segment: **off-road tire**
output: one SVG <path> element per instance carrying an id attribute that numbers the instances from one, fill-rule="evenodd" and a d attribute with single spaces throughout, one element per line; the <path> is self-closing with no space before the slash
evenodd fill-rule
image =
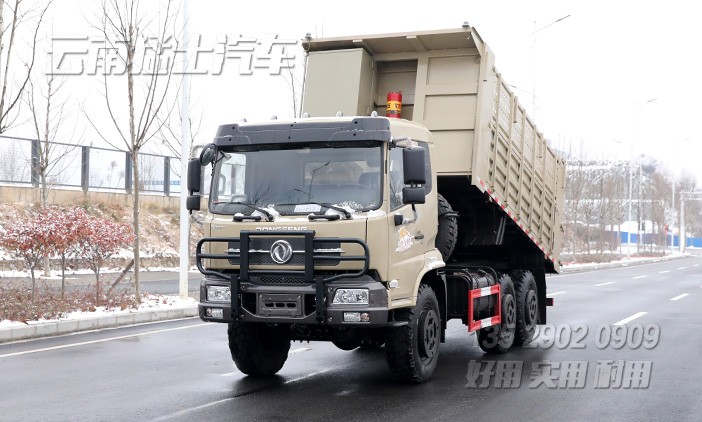
<path id="1" fill-rule="evenodd" d="M 386 337 L 386 357 L 392 376 L 401 381 L 411 383 L 421 383 L 427 381 L 434 372 L 438 359 L 441 336 L 441 322 L 438 302 L 434 291 L 427 285 L 421 285 L 418 294 L 416 306 L 406 312 L 406 320 L 408 324 L 404 326 L 389 328 Z"/>
<path id="2" fill-rule="evenodd" d="M 436 246 L 445 262 L 448 260 L 453 252 L 457 242 L 458 234 L 458 222 L 457 215 L 453 210 L 451 206 L 441 194 L 437 195 L 438 203 L 438 231 L 436 241 Z"/>
<path id="3" fill-rule="evenodd" d="M 341 350 L 347 351 L 351 351 L 357 348 L 361 345 L 361 338 L 356 329 L 352 328 L 339 328 L 337 332 L 333 334 L 331 340 L 334 345 Z"/>
<path id="4" fill-rule="evenodd" d="M 517 311 L 517 322 L 516 326 L 514 346 L 521 346 L 532 341 L 534 336 L 539 317 L 538 295 L 537 286 L 533 274 L 528 271 L 519 270 L 512 273 L 511 277 L 514 283 L 516 293 Z"/>
<path id="5" fill-rule="evenodd" d="M 231 355 L 234 362 L 238 369 L 245 374 L 252 376 L 270 376 L 276 374 L 283 366 L 287 359 L 290 346 L 290 338 L 286 327 L 258 323 L 236 322 L 229 323 L 227 330 Z"/>
<path id="6" fill-rule="evenodd" d="M 517 318 L 516 297 L 514 286 L 510 277 L 503 273 L 498 281 L 501 286 L 501 311 L 502 323 L 497 326 L 493 326 L 481 329 L 477 333 L 479 347 L 486 353 L 498 354 L 507 352 L 513 345 L 515 340 L 516 322 Z"/>
<path id="7" fill-rule="evenodd" d="M 360 345 L 360 349 L 367 351 L 379 350 L 385 343 L 385 336 L 383 331 L 376 332 L 374 331 L 369 333 L 368 333 L 363 337 Z"/>

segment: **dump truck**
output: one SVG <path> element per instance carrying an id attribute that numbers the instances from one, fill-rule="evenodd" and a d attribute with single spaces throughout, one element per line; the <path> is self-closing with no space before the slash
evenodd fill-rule
<path id="1" fill-rule="evenodd" d="M 306 38 L 302 43 L 306 57 L 302 117 L 293 119 L 220 125 L 213 142 L 199 148 L 189 162 L 187 207 L 192 211 L 204 208 L 204 237 L 198 241 L 194 257 L 204 277 L 200 290 L 199 317 L 204 321 L 228 324 L 228 344 L 235 366 L 249 376 L 270 376 L 283 368 L 292 341 L 329 341 L 343 350 L 384 348 L 390 373 L 399 380 L 417 384 L 428 380 L 436 368 L 448 321 L 459 318 L 486 353 L 501 353 L 532 341 L 536 325 L 546 323 L 546 274 L 559 271 L 565 167 L 494 66 L 494 55 L 472 26 L 446 30 L 330 38 Z"/>

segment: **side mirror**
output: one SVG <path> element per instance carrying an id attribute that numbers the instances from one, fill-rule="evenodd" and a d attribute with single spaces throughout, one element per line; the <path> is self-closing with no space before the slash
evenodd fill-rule
<path id="1" fill-rule="evenodd" d="M 424 148 L 420 146 L 412 148 L 407 148 L 403 149 L 403 161 L 404 183 L 412 185 L 421 185 L 426 184 L 426 152 Z"/>
<path id="2" fill-rule="evenodd" d="M 191 158 L 188 163 L 187 188 L 190 193 L 199 193 L 201 184 L 201 171 L 202 167 L 200 163 L 200 159 L 196 158 Z"/>
<path id="3" fill-rule="evenodd" d="M 402 190 L 402 199 L 404 204 L 421 204 L 425 203 L 426 191 L 424 187 L 404 187 Z"/>
<path id="4" fill-rule="evenodd" d="M 213 162 L 216 154 L 216 148 L 215 144 L 211 143 L 204 147 L 200 154 L 199 160 L 200 166 L 204 166 Z"/>
<path id="5" fill-rule="evenodd" d="M 199 211 L 200 209 L 201 196 L 199 195 L 191 195 L 186 198 L 186 209 L 190 211 Z"/>

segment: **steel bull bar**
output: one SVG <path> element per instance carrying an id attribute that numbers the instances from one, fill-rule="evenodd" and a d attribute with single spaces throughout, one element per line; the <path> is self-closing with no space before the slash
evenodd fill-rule
<path id="1" fill-rule="evenodd" d="M 231 315 L 234 320 L 242 318 L 240 298 L 240 284 L 250 282 L 252 276 L 303 276 L 305 284 L 315 284 L 315 300 L 316 320 L 321 323 L 325 318 L 324 293 L 325 283 L 345 278 L 355 278 L 363 275 L 368 271 L 370 257 L 368 245 L 363 241 L 355 238 L 316 238 L 314 230 L 294 231 L 259 231 L 245 230 L 240 232 L 240 238 L 226 237 L 210 237 L 202 238 L 198 243 L 196 249 L 196 264 L 199 271 L 203 274 L 223 279 L 230 282 L 231 296 Z M 304 270 L 261 270 L 251 269 L 251 253 L 256 252 L 250 248 L 252 240 L 261 237 L 273 237 L 298 239 L 303 237 L 304 243 Z M 358 261 L 363 262 L 363 268 L 355 272 L 345 272 L 327 276 L 315 274 L 315 262 L 330 259 L 336 261 Z M 364 255 L 342 255 L 330 257 L 330 255 L 314 254 L 316 247 L 331 242 L 342 244 L 358 244 L 364 249 Z M 203 264 L 203 259 L 216 260 L 225 260 L 230 263 L 234 260 L 239 262 L 239 272 L 224 272 L 220 270 L 206 269 Z M 203 245 L 210 244 L 223 243 L 227 245 L 227 254 L 221 254 L 203 253 Z M 229 244 L 239 242 L 239 251 L 228 248 Z"/>

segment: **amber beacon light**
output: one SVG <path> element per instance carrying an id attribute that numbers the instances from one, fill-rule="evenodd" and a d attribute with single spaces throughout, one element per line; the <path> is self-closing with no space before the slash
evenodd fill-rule
<path id="1" fill-rule="evenodd" d="M 387 96 L 387 102 L 386 117 L 393 118 L 401 118 L 402 98 L 402 92 L 389 92 Z"/>

